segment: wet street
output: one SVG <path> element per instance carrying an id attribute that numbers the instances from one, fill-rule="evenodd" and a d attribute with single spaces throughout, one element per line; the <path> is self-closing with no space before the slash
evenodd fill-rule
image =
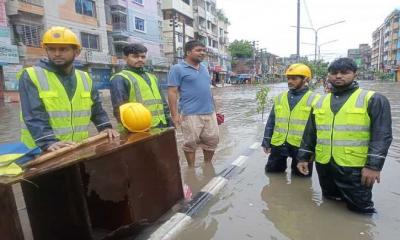
<path id="1" fill-rule="evenodd" d="M 361 82 L 362 88 L 377 91 L 388 97 L 391 103 L 393 123 L 393 141 L 381 175 L 381 184 L 374 184 L 373 197 L 378 214 L 369 217 L 348 212 L 344 203 L 327 201 L 322 198 L 316 172 L 311 179 L 291 177 L 290 170 L 284 174 L 264 174 L 266 156 L 260 147 L 250 156 L 244 167 L 231 178 L 225 188 L 196 215 L 194 221 L 179 235 L 178 239 L 204 240 L 211 239 L 293 239 L 298 240 L 319 239 L 332 240 L 336 239 L 351 240 L 361 239 L 366 240 L 395 240 L 399 239 L 400 219 L 400 188 L 399 184 L 400 158 L 400 83 Z M 240 86 L 213 89 L 218 111 L 224 113 L 226 122 L 220 126 L 220 144 L 212 165 L 203 164 L 202 156 L 199 150 L 195 169 L 189 169 L 180 150 L 183 181 L 190 186 L 194 194 L 199 190 L 250 146 L 256 142 L 261 143 L 265 124 L 271 104 L 266 109 L 267 115 L 261 120 L 261 114 L 257 114 L 255 96 L 259 86 Z M 18 104 L 7 104 L 0 107 L 0 142 L 17 140 L 19 133 Z M 271 98 L 287 88 L 285 83 L 272 85 L 268 97 Z M 112 114 L 109 97 L 104 96 L 104 104 L 111 117 Z M 178 129 L 178 145 L 181 146 L 181 134 Z"/>

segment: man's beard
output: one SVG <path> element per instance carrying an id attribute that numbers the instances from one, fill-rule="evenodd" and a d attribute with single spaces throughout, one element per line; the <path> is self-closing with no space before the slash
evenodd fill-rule
<path id="1" fill-rule="evenodd" d="M 51 60 L 50 61 L 54 67 L 58 70 L 63 70 L 69 67 L 73 64 L 74 58 L 73 59 L 65 62 L 61 64 L 57 64 Z"/>

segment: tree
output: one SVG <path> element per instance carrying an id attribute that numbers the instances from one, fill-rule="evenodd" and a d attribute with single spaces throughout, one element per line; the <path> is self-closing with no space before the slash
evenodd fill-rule
<path id="1" fill-rule="evenodd" d="M 230 25 L 230 21 L 229 20 L 226 16 L 222 9 L 217 9 L 217 17 L 222 21 L 229 25 Z"/>
<path id="2" fill-rule="evenodd" d="M 248 58 L 253 57 L 254 52 L 253 51 L 253 46 L 251 42 L 247 40 L 234 40 L 229 46 L 229 50 L 231 54 L 232 57 L 243 58 Z"/>
<path id="3" fill-rule="evenodd" d="M 328 63 L 321 60 L 320 60 L 316 62 L 306 60 L 308 61 L 304 61 L 301 63 L 305 64 L 311 68 L 313 78 L 315 79 L 319 79 L 323 78 L 324 80 L 327 76 L 328 72 Z"/>
<path id="4" fill-rule="evenodd" d="M 267 103 L 267 97 L 270 90 L 270 88 L 265 86 L 264 86 L 260 88 L 258 92 L 257 90 L 256 96 L 257 104 L 257 109 L 256 109 L 258 113 L 262 112 L 262 121 L 263 119 L 265 107 Z"/>

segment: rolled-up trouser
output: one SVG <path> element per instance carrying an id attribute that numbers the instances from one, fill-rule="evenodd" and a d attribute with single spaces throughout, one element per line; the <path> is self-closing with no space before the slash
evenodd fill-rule
<path id="1" fill-rule="evenodd" d="M 321 164 L 316 161 L 316 167 L 323 196 L 330 198 L 342 198 L 347 204 L 347 206 L 350 210 L 361 213 L 376 213 L 372 199 L 372 187 L 367 187 L 361 184 L 361 173 L 362 167 L 344 167 L 337 165 L 332 158 L 328 164 Z"/>
<path id="2" fill-rule="evenodd" d="M 198 146 L 204 150 L 209 151 L 215 151 L 216 148 L 219 142 L 219 130 L 215 113 L 214 112 L 210 114 L 198 115 L 188 115 L 182 116 L 182 121 L 181 125 L 183 137 L 184 138 L 183 149 L 186 152 L 195 152 Z"/>

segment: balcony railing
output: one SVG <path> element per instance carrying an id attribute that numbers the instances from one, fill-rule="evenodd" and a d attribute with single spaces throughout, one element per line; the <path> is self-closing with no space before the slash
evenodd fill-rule
<path id="1" fill-rule="evenodd" d="M 115 31 L 126 31 L 127 29 L 127 23 L 119 22 L 121 23 L 114 23 L 112 24 L 114 32 Z"/>
<path id="2" fill-rule="evenodd" d="M 37 6 L 43 7 L 43 0 L 18 0 L 19 2 L 31 4 Z"/>

